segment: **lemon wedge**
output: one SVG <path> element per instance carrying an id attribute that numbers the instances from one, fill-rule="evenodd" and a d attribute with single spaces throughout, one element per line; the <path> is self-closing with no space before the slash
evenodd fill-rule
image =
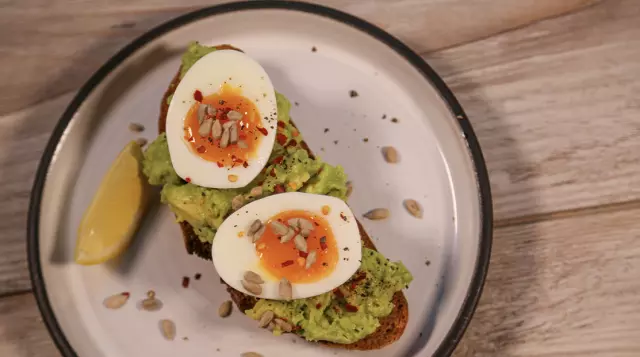
<path id="1" fill-rule="evenodd" d="M 85 213 L 79 226 L 75 252 L 75 262 L 84 265 L 91 265 L 105 262 L 119 255 L 126 250 L 138 227 L 148 202 L 150 188 L 142 172 L 142 161 L 143 155 L 141 147 L 133 140 L 120 153 L 103 179 L 93 200 Z"/>

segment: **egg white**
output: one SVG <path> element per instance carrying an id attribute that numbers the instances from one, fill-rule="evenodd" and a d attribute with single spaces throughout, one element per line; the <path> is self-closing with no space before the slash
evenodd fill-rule
<path id="1" fill-rule="evenodd" d="M 166 124 L 166 133 L 171 160 L 176 173 L 182 178 L 198 186 L 217 188 L 234 188 L 246 186 L 257 176 L 267 163 L 275 142 L 277 121 L 277 106 L 274 88 L 267 74 L 260 64 L 242 52 L 231 50 L 217 50 L 206 55 L 196 62 L 187 72 L 179 83 L 169 105 Z M 254 103 L 262 118 L 262 124 L 267 130 L 267 135 L 263 136 L 254 157 L 247 160 L 248 167 L 238 166 L 233 168 L 225 167 L 220 168 L 215 163 L 203 159 L 193 152 L 189 144 L 184 138 L 184 120 L 191 106 L 195 103 L 194 94 L 195 90 L 201 91 L 204 97 L 218 92 L 224 83 L 241 88 L 243 95 Z M 233 183 L 229 179 L 229 175 L 237 175 L 237 180 Z"/>
<path id="2" fill-rule="evenodd" d="M 238 238 L 238 231 L 246 232 L 249 226 L 255 219 L 260 219 L 264 224 L 270 218 L 283 211 L 294 210 L 304 210 L 324 218 L 330 226 L 337 244 L 338 260 L 334 270 L 321 280 L 311 283 L 303 283 L 292 284 L 293 299 L 312 297 L 333 290 L 351 278 L 359 268 L 362 256 L 361 239 L 355 216 L 345 202 L 335 197 L 297 192 L 289 192 L 266 197 L 250 203 L 226 219 L 219 228 L 212 244 L 212 260 L 219 275 L 228 285 L 246 294 L 268 299 L 282 300 L 278 293 L 279 280 L 263 269 L 251 238 L 246 236 Z M 244 289 L 241 283 L 244 274 L 248 269 L 262 276 L 264 281 L 262 294 L 256 296 Z M 323 205 L 328 205 L 331 212 L 327 215 L 323 215 L 321 209 Z M 346 217 L 346 221 L 340 216 L 341 212 Z"/>

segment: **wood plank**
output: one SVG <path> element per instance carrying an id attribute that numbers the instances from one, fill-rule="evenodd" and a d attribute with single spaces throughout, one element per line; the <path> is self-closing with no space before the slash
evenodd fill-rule
<path id="1" fill-rule="evenodd" d="M 196 0 L 182 1 L 178 7 L 173 0 L 149 0 L 139 1 L 79 0 L 70 5 L 67 1 L 13 0 L 0 4 L 0 32 L 12 35 L 0 37 L 0 76 L 5 83 L 0 89 L 0 115 L 8 113 L 78 88 L 95 70 L 119 49 L 138 36 L 160 23 L 200 7 L 217 4 L 224 1 Z M 460 0 L 399 0 L 391 3 L 379 0 L 325 0 L 316 2 L 347 11 L 371 21 L 386 29 L 420 51 L 433 50 L 481 38 L 545 18 L 559 15 L 592 4 L 596 0 L 520 0 L 516 3 L 510 0 L 494 0 L 490 4 Z M 482 11 L 483 16 L 474 16 Z"/>
<path id="2" fill-rule="evenodd" d="M 496 231 L 490 269 L 481 302 L 462 341 L 454 356 L 500 357 L 636 356 L 640 354 L 638 297 L 640 293 L 640 209 L 619 212 L 612 212 L 503 228 Z"/>
<path id="3" fill-rule="evenodd" d="M 430 54 L 425 57 L 445 79 L 467 112 L 481 143 L 489 169 L 494 197 L 495 217 L 500 220 L 632 200 L 640 198 L 640 166 L 637 154 L 640 150 L 640 99 L 640 1 L 608 1 L 606 6 L 598 6 L 561 18 L 540 22 L 527 28 L 499 35 L 486 40 Z"/>
<path id="4" fill-rule="evenodd" d="M 608 357 L 637 356 L 640 351 L 640 342 L 637 338 L 637 332 L 640 328 L 640 311 L 637 307 L 637 298 L 640 294 L 640 247 L 637 243 L 640 239 L 640 209 L 618 212 L 611 212 L 497 229 L 488 280 L 479 307 L 463 340 L 455 353 L 456 357 L 540 357 L 597 356 Z M 39 320 L 36 306 L 29 294 L 0 299 L 0 356 L 56 356 L 55 351 L 43 326 Z"/>

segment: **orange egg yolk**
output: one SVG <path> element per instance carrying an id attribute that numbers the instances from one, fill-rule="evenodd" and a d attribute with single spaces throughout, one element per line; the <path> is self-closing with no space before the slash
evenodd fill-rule
<path id="1" fill-rule="evenodd" d="M 262 268 L 278 279 L 286 278 L 292 283 L 310 283 L 318 281 L 327 276 L 335 269 L 338 259 L 338 251 L 336 241 L 330 226 L 325 219 L 308 211 L 296 210 L 282 212 L 272 217 L 266 222 L 267 226 L 263 235 L 255 244 Z M 280 243 L 280 238 L 273 229 L 270 223 L 276 220 L 286 225 L 288 220 L 293 218 L 303 218 L 313 223 L 314 228 L 306 239 L 307 247 L 307 253 L 299 251 L 296 247 L 293 239 L 285 243 Z M 306 259 L 312 251 L 316 251 L 316 261 L 306 270 Z"/>
<path id="2" fill-rule="evenodd" d="M 264 128 L 260 113 L 254 103 L 242 95 L 241 90 L 224 83 L 219 92 L 203 97 L 199 90 L 194 90 L 194 98 L 196 102 L 191 107 L 184 120 L 184 138 L 189 143 L 192 152 L 202 158 L 215 164 L 219 167 L 248 166 L 247 160 L 255 156 L 262 137 L 269 132 Z M 212 130 L 207 130 L 207 135 L 200 135 L 199 130 L 207 118 L 218 122 L 223 127 L 232 121 L 224 130 L 230 130 L 230 126 L 234 126 L 237 133 L 237 142 L 229 143 L 225 148 L 221 143 L 224 138 L 213 137 Z M 209 105 L 215 109 L 215 116 L 206 114 L 200 119 L 198 112 L 201 105 Z M 230 120 L 228 115 L 231 110 L 243 115 L 240 120 Z"/>

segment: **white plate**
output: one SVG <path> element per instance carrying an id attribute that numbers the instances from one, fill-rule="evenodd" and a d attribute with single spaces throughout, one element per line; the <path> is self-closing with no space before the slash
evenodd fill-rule
<path id="1" fill-rule="evenodd" d="M 232 43 L 262 63 L 277 89 L 295 103 L 291 114 L 312 150 L 328 162 L 343 165 L 355 188 L 349 203 L 357 215 L 376 207 L 387 207 L 393 212 L 389 221 L 362 221 L 380 251 L 392 260 L 402 260 L 416 278 L 406 292 L 410 314 L 409 325 L 399 341 L 383 349 L 365 353 L 372 356 L 443 356 L 451 353 L 469 321 L 480 294 L 489 259 L 491 240 L 491 201 L 486 171 L 477 141 L 457 101 L 436 74 L 412 51 L 382 30 L 349 15 L 315 5 L 274 1 L 228 4 L 197 11 L 162 25 L 141 37 L 113 57 L 82 88 L 61 119 L 44 154 L 34 186 L 29 217 L 29 259 L 34 290 L 46 324 L 64 356 L 236 356 L 251 349 L 268 356 L 360 355 L 364 353 L 330 349 L 307 343 L 294 336 L 275 337 L 255 327 L 255 322 L 237 312 L 224 321 L 216 315 L 219 304 L 229 298 L 210 262 L 186 254 L 179 229 L 167 207 L 158 204 L 147 216 L 135 243 L 122 260 L 99 266 L 81 267 L 72 263 L 76 228 L 109 165 L 125 144 L 136 137 L 126 128 L 130 122 L 141 122 L 148 128 L 142 135 L 151 141 L 155 138 L 160 99 L 179 65 L 180 56 L 189 41 L 196 40 L 208 45 Z M 152 288 L 165 304 L 162 310 L 153 313 L 138 311 L 135 305 Z M 112 311 L 101 306 L 105 296 L 128 290 L 133 297 L 123 309 Z M 171 318 L 177 325 L 178 338 L 172 342 L 165 341 L 159 332 L 158 319 Z M 402 208 L 403 199 L 416 198 L 425 208 L 424 220 L 415 219 Z M 383 161 L 380 146 L 394 145 L 401 154 L 401 164 L 390 165 Z M 189 289 L 181 287 L 183 276 L 192 277 Z M 202 280 L 193 280 L 194 273 L 202 273 Z M 359 93 L 352 99 L 350 89 Z"/>

